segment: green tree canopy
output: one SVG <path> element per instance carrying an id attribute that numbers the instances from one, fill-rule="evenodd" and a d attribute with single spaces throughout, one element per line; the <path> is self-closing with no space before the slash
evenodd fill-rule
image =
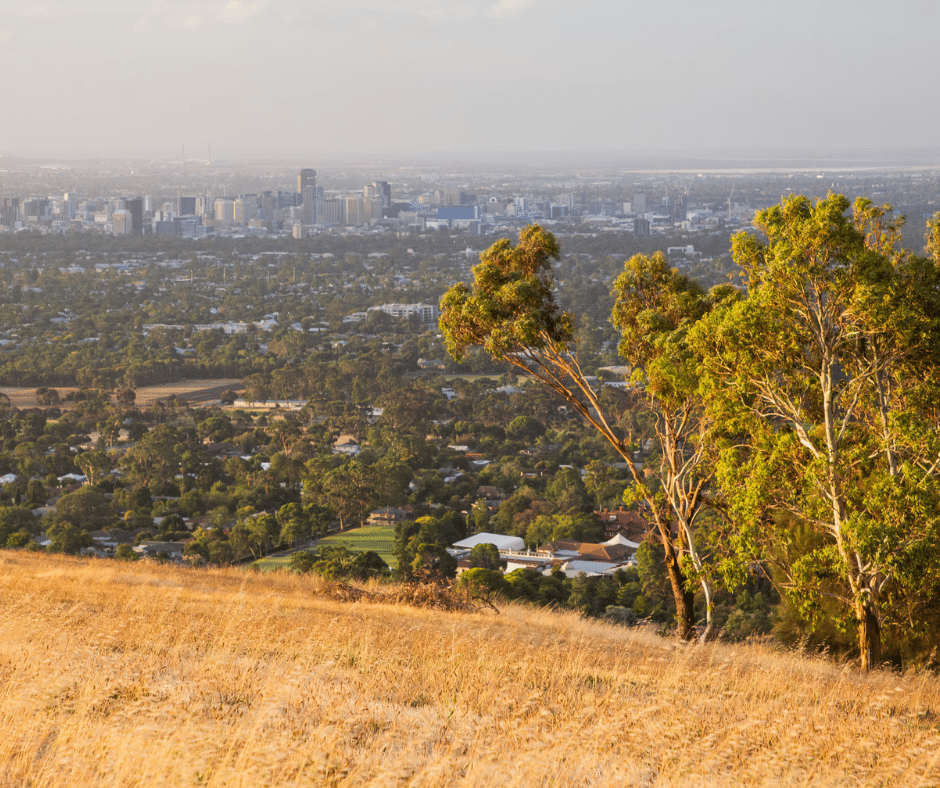
<path id="1" fill-rule="evenodd" d="M 637 371 L 638 379 L 645 387 L 644 405 L 652 412 L 659 459 L 652 469 L 640 467 L 634 454 L 639 447 L 626 438 L 581 367 L 574 343 L 573 316 L 557 307 L 550 261 L 559 257 L 559 249 L 553 236 L 536 225 L 523 230 L 516 248 L 505 238 L 483 253 L 474 271 L 473 287 L 458 283 L 441 300 L 441 327 L 449 353 L 458 361 L 471 346 L 480 345 L 497 360 L 509 362 L 567 403 L 622 457 L 634 483 L 630 499 L 644 507 L 665 546 L 665 560 L 676 604 L 679 637 L 690 638 L 695 623 L 693 582 L 698 580 L 709 597 L 711 593 L 710 576 L 696 546 L 694 527 L 706 504 L 710 472 L 705 461 L 707 443 L 697 438 L 707 431 L 696 360 L 687 343 L 688 329 L 713 307 L 736 295 L 732 288 L 722 287 L 706 294 L 699 285 L 669 268 L 662 254 L 633 256 L 612 288 L 616 301 L 611 320 L 621 332 L 620 353 Z M 712 633 L 710 601 L 703 638 Z M 505 520 L 501 512 L 493 521 Z"/>
<path id="2" fill-rule="evenodd" d="M 721 480 L 737 522 L 736 540 L 745 551 L 777 542 L 771 556 L 787 555 L 787 535 L 774 530 L 775 513 L 788 513 L 820 535 L 813 550 L 780 565 L 790 596 L 811 617 L 821 594 L 841 600 L 857 628 L 862 666 L 880 662 L 885 624 L 907 625 L 892 615 L 892 601 L 913 600 L 924 588 L 935 588 L 940 566 L 940 442 L 936 427 L 940 413 L 940 269 L 937 258 L 921 258 L 899 248 L 899 221 L 891 218 L 890 208 L 858 199 L 852 212 L 845 196 L 831 194 L 815 203 L 797 195 L 759 213 L 755 222 L 765 240 L 745 232 L 733 238 L 733 256 L 748 274 L 748 298 L 704 318 L 692 332 L 711 382 L 710 404 L 734 439 L 722 455 Z"/>

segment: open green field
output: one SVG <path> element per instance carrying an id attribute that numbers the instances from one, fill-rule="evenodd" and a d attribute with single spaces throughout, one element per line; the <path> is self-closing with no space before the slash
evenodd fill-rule
<path id="1" fill-rule="evenodd" d="M 289 568 L 290 554 L 283 554 L 276 556 L 269 556 L 253 562 L 250 566 L 263 572 L 267 572 L 282 569 L 286 570 Z"/>
<path id="2" fill-rule="evenodd" d="M 375 551 L 389 566 L 393 567 L 397 565 L 397 560 L 394 555 L 394 546 L 395 534 L 394 527 L 389 526 L 356 528 L 345 532 L 320 539 L 319 544 L 333 545 L 342 544 L 352 551 L 359 552 Z M 252 563 L 253 567 L 263 572 L 289 568 L 290 553 L 283 553 L 276 556 L 269 556 Z"/>
<path id="3" fill-rule="evenodd" d="M 332 545 L 341 544 L 353 551 L 360 552 L 375 551 L 390 567 L 396 564 L 394 553 L 395 529 L 391 526 L 375 526 L 358 528 L 320 539 L 321 544 Z"/>

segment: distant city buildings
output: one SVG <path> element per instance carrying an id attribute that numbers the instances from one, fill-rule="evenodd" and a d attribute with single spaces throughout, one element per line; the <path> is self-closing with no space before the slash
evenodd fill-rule
<path id="1" fill-rule="evenodd" d="M 344 199 L 339 197 L 332 197 L 328 198 L 324 198 L 322 203 L 323 207 L 323 215 L 322 222 L 327 225 L 342 225 L 346 223 L 346 203 Z"/>
<path id="2" fill-rule="evenodd" d="M 445 206 L 437 209 L 436 216 L 437 220 L 445 222 L 449 228 L 469 229 L 474 221 L 479 223 L 481 218 L 481 210 L 479 206 L 473 205 L 468 206 Z"/>
<path id="3" fill-rule="evenodd" d="M 10 229 L 13 229 L 19 219 L 19 198 L 4 198 L 0 204 L 0 226 Z"/>
<path id="4" fill-rule="evenodd" d="M 133 216 L 130 210 L 124 209 L 118 209 L 112 213 L 112 231 L 114 235 L 130 235 L 133 231 Z"/>
<path id="5" fill-rule="evenodd" d="M 307 225 L 319 223 L 322 212 L 322 205 L 323 197 L 322 188 L 318 187 L 316 181 L 317 175 L 314 169 L 303 169 L 298 173 L 297 184 L 297 189 L 302 209 L 302 222 Z"/>
<path id="6" fill-rule="evenodd" d="M 379 179 L 354 187 L 345 173 L 343 188 L 324 188 L 315 168 L 295 169 L 293 188 L 263 188 L 267 185 L 254 180 L 254 191 L 230 192 L 223 179 L 187 195 L 180 186 L 170 195 L 157 193 L 138 196 L 79 196 L 73 188 L 55 196 L 3 196 L 0 200 L 0 232 L 15 232 L 23 229 L 44 232 L 104 232 L 116 235 L 153 234 L 184 237 L 203 237 L 208 234 L 234 236 L 274 234 L 302 239 L 322 233 L 364 234 L 390 232 L 405 234 L 439 231 L 466 232 L 472 236 L 511 232 L 536 221 L 560 231 L 581 226 L 585 231 L 630 232 L 643 236 L 674 232 L 703 232 L 748 221 L 754 209 L 723 196 L 729 206 L 714 209 L 715 203 L 690 205 L 689 186 L 662 188 L 653 201 L 645 190 L 607 180 L 553 189 L 536 178 L 512 194 L 510 184 L 479 186 L 457 182 L 447 183 L 440 174 L 409 174 L 410 185 L 399 185 L 393 197 L 393 183 Z M 9 184 L 0 180 L 0 189 L 9 195 Z"/>
<path id="7" fill-rule="evenodd" d="M 137 235 L 142 234 L 143 230 L 144 201 L 140 197 L 123 200 L 125 209 L 131 213 L 131 234 Z"/>
<path id="8" fill-rule="evenodd" d="M 363 198 L 357 195 L 346 197 L 346 203 L 345 207 L 346 219 L 345 224 L 355 226 L 363 223 Z"/>
<path id="9" fill-rule="evenodd" d="M 214 219 L 221 224 L 226 225 L 232 225 L 235 221 L 235 200 L 231 198 L 225 197 L 216 199 L 214 205 Z"/>
<path id="10" fill-rule="evenodd" d="M 310 187 L 314 187 L 318 184 L 316 183 L 317 175 L 316 170 L 310 169 L 301 169 L 298 174 L 297 179 L 297 194 L 303 194 L 305 188 Z"/>
<path id="11" fill-rule="evenodd" d="M 364 199 L 377 199 L 383 208 L 388 208 L 391 204 L 391 186 L 388 182 L 380 181 L 369 184 L 363 187 Z"/>
<path id="12" fill-rule="evenodd" d="M 241 226 L 245 226 L 258 217 L 259 207 L 260 207 L 257 195 L 253 194 L 239 196 L 234 202 L 234 224 Z"/>

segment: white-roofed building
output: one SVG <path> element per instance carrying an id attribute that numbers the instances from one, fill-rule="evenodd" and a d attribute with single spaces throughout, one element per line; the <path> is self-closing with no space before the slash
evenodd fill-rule
<path id="1" fill-rule="evenodd" d="M 621 534 L 619 533 L 608 540 L 602 543 L 604 545 L 621 545 L 635 550 L 641 547 L 639 543 L 631 541 Z"/>
<path id="2" fill-rule="evenodd" d="M 508 574 L 517 569 L 532 569 L 539 572 L 544 573 L 548 572 L 554 564 L 553 559 L 534 555 L 513 555 L 505 556 L 506 564 L 504 574 Z"/>
<path id="3" fill-rule="evenodd" d="M 501 552 L 507 551 L 512 552 L 520 552 L 525 551 L 525 543 L 523 539 L 519 537 L 488 533 L 478 533 L 458 542 L 454 543 L 453 547 L 458 549 L 469 550 L 479 544 L 493 544 Z"/>
<path id="4" fill-rule="evenodd" d="M 586 560 L 572 560 L 562 565 L 562 570 L 567 577 L 576 577 L 582 572 L 589 576 L 611 574 L 619 568 L 625 568 L 631 564 L 628 562 L 620 562 L 614 563 Z"/>

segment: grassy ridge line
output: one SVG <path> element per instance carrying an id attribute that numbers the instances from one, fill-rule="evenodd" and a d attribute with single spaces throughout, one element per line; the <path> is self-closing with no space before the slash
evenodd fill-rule
<path id="1" fill-rule="evenodd" d="M 381 604 L 339 604 L 318 596 L 322 587 L 315 578 L 59 558 L 0 551 L 0 771 L 4 785 L 82 786 L 267 785 L 577 786 L 624 785 L 930 785 L 940 783 L 940 684 L 933 675 L 858 674 L 850 668 L 755 647 L 684 646 L 643 631 L 620 629 L 572 615 L 507 606 L 502 613 L 449 614 Z"/>

